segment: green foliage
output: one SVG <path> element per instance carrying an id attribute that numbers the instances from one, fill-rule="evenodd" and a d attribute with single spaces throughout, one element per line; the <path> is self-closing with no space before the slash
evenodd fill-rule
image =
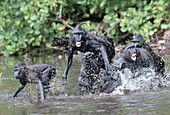
<path id="1" fill-rule="evenodd" d="M 146 0 L 131 0 L 131 2 L 127 2 L 126 7 L 125 6 L 125 2 L 123 7 L 121 7 L 118 5 L 113 6 L 117 9 L 115 9 L 109 10 L 107 15 L 105 15 L 104 20 L 104 21 L 109 23 L 110 27 L 107 27 L 109 31 L 108 31 L 110 35 L 119 35 L 122 33 L 131 32 L 133 35 L 141 33 L 146 39 L 148 42 L 149 40 L 149 36 L 153 35 L 156 32 L 160 29 L 166 29 L 170 28 L 169 12 L 167 8 L 169 2 L 168 1 L 158 0 L 157 1 L 151 0 L 148 4 Z"/>
<path id="2" fill-rule="evenodd" d="M 24 1 L 22 0 L 10 0 L 12 1 L 7 1 L 1 2 L 1 11 L 3 12 L 0 12 L 1 18 L 0 27 L 2 32 L 3 38 L 3 44 L 1 47 L 1 52 L 5 54 L 5 55 L 17 53 L 22 52 L 26 53 L 36 47 L 45 47 L 50 39 L 54 37 L 54 31 L 58 29 L 57 28 L 61 26 L 61 24 L 50 24 L 48 20 L 48 18 L 50 15 L 50 11 L 53 7 L 51 5 L 53 1 L 45 0 L 38 1 L 34 0 L 29 1 L 29 0 Z"/>
<path id="3" fill-rule="evenodd" d="M 128 8 L 127 11 L 122 12 L 122 17 L 123 17 L 120 23 L 121 30 L 122 32 L 126 32 L 128 31 L 134 34 L 138 34 L 138 33 L 142 34 L 145 38 L 149 39 L 149 35 L 153 35 L 157 30 L 158 29 L 160 28 L 161 24 L 165 19 L 164 19 L 167 14 L 168 16 L 168 14 L 165 10 L 167 4 L 166 4 L 161 0 L 160 0 L 156 2 L 151 1 L 147 6 L 146 1 L 140 3 L 140 7 L 136 8 Z M 170 28 L 170 23 L 169 26 Z"/>
<path id="4" fill-rule="evenodd" d="M 107 33 L 108 36 L 112 37 L 116 40 L 125 33 L 129 32 L 134 35 L 139 33 L 143 35 L 148 41 L 150 36 L 156 32 L 161 29 L 166 29 L 170 28 L 170 7 L 169 9 L 170 4 L 168 0 L 111 0 L 61 0 L 5 0 L 1 0 L 0 3 L 0 35 L 3 35 L 0 38 L 1 45 L 0 46 L 0 52 L 6 55 L 15 54 L 21 54 L 30 52 L 37 48 L 43 49 L 51 44 L 51 40 L 55 37 L 61 38 L 70 36 L 70 29 L 66 25 L 68 24 L 74 26 L 80 22 L 85 21 L 87 22 L 83 27 L 93 33 L 101 35 Z"/>

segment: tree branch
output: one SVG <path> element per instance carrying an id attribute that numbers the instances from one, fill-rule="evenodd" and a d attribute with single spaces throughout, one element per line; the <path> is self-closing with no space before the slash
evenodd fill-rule
<path id="1" fill-rule="evenodd" d="M 57 23 L 61 23 L 65 25 L 67 27 L 71 29 L 74 29 L 74 27 L 66 23 L 67 22 L 63 19 L 58 19 L 48 18 L 49 21 L 52 21 Z"/>

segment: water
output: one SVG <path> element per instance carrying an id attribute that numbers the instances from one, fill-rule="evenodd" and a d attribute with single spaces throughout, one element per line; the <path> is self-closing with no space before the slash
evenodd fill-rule
<path id="1" fill-rule="evenodd" d="M 168 87 L 151 91 L 145 91 L 135 92 L 123 95 L 118 94 L 112 95 L 95 95 L 77 96 L 77 82 L 80 69 L 80 64 L 79 60 L 74 60 L 71 68 L 69 73 L 66 90 L 69 96 L 65 96 L 59 95 L 61 96 L 50 95 L 46 101 L 42 104 L 38 104 L 36 98 L 37 98 L 36 93 L 36 85 L 32 85 L 34 101 L 30 103 L 29 89 L 29 85 L 26 86 L 24 90 L 22 90 L 16 98 L 10 98 L 15 91 L 19 84 L 19 83 L 13 76 L 13 68 L 16 62 L 23 60 L 23 57 L 11 57 L 7 58 L 1 57 L 0 60 L 0 73 L 3 73 L 0 77 L 0 115 L 170 115 L 170 87 Z M 52 86 L 53 86 L 52 90 L 54 93 L 63 89 L 58 85 L 64 70 L 65 64 L 65 59 L 61 60 L 51 55 L 45 55 L 39 56 L 34 58 L 34 63 L 45 63 L 50 64 L 56 67 L 57 71 L 56 78 L 52 82 Z M 170 57 L 165 55 L 166 63 L 166 71 L 170 71 Z M 170 72 L 166 73 L 170 75 Z"/>

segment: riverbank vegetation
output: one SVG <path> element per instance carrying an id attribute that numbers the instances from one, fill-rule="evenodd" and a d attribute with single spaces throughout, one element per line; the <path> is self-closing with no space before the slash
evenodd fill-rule
<path id="1" fill-rule="evenodd" d="M 74 27 L 79 23 L 83 21 L 87 23 L 83 25 L 84 28 L 93 33 L 99 35 L 106 35 L 113 38 L 116 43 L 120 43 L 126 39 L 130 38 L 139 33 L 143 35 L 148 42 L 150 38 L 153 38 L 166 30 L 170 28 L 170 4 L 169 0 L 97 0 L 99 1 L 93 0 L 37 0 L 1 0 L 0 3 L 0 53 L 6 55 L 20 54 L 33 53 L 41 52 L 42 51 L 51 44 L 51 40 L 55 37 L 62 38 L 69 37 L 71 30 L 70 28 Z"/>

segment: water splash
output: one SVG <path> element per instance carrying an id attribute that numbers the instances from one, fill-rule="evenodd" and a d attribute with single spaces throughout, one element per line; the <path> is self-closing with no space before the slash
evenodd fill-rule
<path id="1" fill-rule="evenodd" d="M 123 94 L 122 95 L 126 93 L 127 92 L 137 92 L 144 91 L 157 90 L 161 88 L 169 86 L 170 82 L 170 75 L 167 74 L 165 77 L 162 77 L 156 74 L 153 69 L 149 68 L 144 68 L 140 70 L 135 73 L 135 74 L 130 71 L 130 69 L 126 69 L 119 71 L 118 72 L 121 79 L 121 85 L 117 87 L 114 91 L 111 92 L 111 95 L 119 94 Z"/>

